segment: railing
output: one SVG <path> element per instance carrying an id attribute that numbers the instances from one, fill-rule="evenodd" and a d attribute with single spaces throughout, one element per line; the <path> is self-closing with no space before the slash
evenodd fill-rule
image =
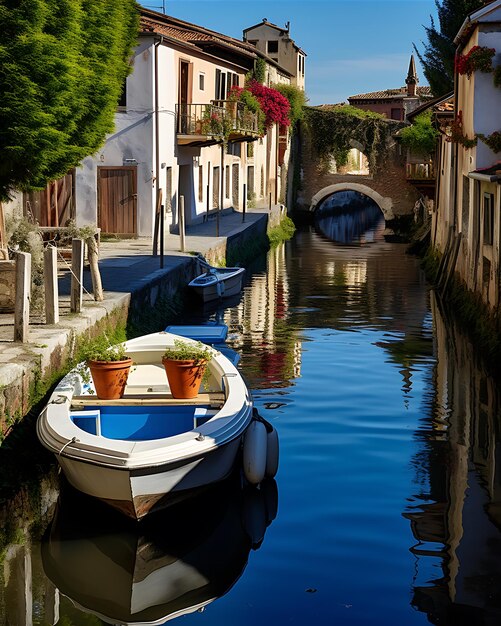
<path id="1" fill-rule="evenodd" d="M 182 135 L 190 135 L 220 137 L 227 137 L 232 134 L 238 134 L 249 133 L 258 134 L 258 119 L 257 114 L 249 110 L 243 103 L 232 101 L 218 100 L 208 104 L 176 104 L 176 133 Z"/>
<path id="2" fill-rule="evenodd" d="M 242 102 L 238 102 L 227 100 L 214 100 L 213 103 L 217 106 L 225 110 L 227 123 L 232 131 L 238 133 L 242 132 L 245 133 L 249 132 L 258 134 L 258 118 L 257 113 L 253 112 L 245 106 Z"/>
<path id="3" fill-rule="evenodd" d="M 406 178 L 414 180 L 435 180 L 435 172 L 434 167 L 432 162 L 426 162 L 422 163 L 406 163 Z"/>
<path id="4" fill-rule="evenodd" d="M 177 134 L 187 135 L 224 136 L 225 132 L 224 124 L 225 116 L 225 109 L 211 104 L 178 104 L 176 107 L 176 130 Z"/>

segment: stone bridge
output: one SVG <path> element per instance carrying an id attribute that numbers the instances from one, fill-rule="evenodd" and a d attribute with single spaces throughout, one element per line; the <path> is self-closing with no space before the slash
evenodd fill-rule
<path id="1" fill-rule="evenodd" d="M 300 135 L 299 144 L 299 157 L 301 182 L 296 197 L 295 206 L 298 211 L 314 213 L 317 208 L 324 199 L 337 192 L 350 190 L 362 193 L 372 199 L 380 208 L 387 222 L 403 216 L 412 215 L 415 204 L 420 195 L 416 187 L 409 183 L 406 174 L 406 167 L 405 158 L 400 155 L 398 145 L 393 146 L 384 168 L 375 175 L 365 175 L 337 173 L 335 166 L 331 167 L 318 157 L 307 133 L 303 130 Z M 354 144 L 356 148 L 364 150 L 362 146 Z"/>

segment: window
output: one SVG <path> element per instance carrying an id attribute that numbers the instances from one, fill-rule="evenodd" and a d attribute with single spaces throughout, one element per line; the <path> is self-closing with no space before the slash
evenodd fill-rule
<path id="1" fill-rule="evenodd" d="M 239 78 L 238 74 L 231 72 L 224 72 L 216 68 L 215 87 L 215 100 L 226 100 L 228 96 L 230 90 L 232 86 L 239 84 Z"/>
<path id="2" fill-rule="evenodd" d="M 220 192 L 220 167 L 213 167 L 213 208 L 219 208 L 220 196 L 219 198 Z"/>
<path id="3" fill-rule="evenodd" d="M 258 41 L 256 40 L 249 40 L 246 42 L 254 46 L 257 46 Z"/>
<path id="4" fill-rule="evenodd" d="M 267 42 L 267 50 L 268 54 L 277 54 L 278 52 L 278 40 L 271 40 Z"/>
<path id="5" fill-rule="evenodd" d="M 490 193 L 484 193 L 484 208 L 483 223 L 484 227 L 483 230 L 483 243 L 486 245 L 493 245 L 494 219 L 494 195 Z"/>
<path id="6" fill-rule="evenodd" d="M 202 203 L 204 199 L 203 188 L 203 166 L 199 166 L 198 169 L 198 175 L 199 173 L 198 180 L 198 200 L 201 204 Z"/>
<path id="7" fill-rule="evenodd" d="M 401 120 L 401 109 L 399 108 L 391 108 L 391 119 L 394 120 Z"/>
<path id="8" fill-rule="evenodd" d="M 225 168 L 225 197 L 228 199 L 230 196 L 230 170 L 228 165 L 226 165 Z"/>
<path id="9" fill-rule="evenodd" d="M 167 167 L 166 172 L 166 188 L 165 209 L 167 213 L 172 212 L 172 167 Z"/>
<path id="10" fill-rule="evenodd" d="M 204 73 L 200 73 L 199 76 L 199 87 L 200 91 L 204 91 L 205 89 L 205 75 Z"/>

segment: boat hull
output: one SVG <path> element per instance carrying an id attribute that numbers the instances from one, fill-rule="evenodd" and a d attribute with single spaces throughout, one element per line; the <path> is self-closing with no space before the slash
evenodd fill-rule
<path id="1" fill-rule="evenodd" d="M 70 484 L 77 490 L 106 502 L 130 517 L 139 520 L 149 513 L 169 506 L 196 490 L 218 482 L 227 477 L 240 458 L 243 438 L 253 418 L 252 400 L 243 379 L 233 364 L 221 353 L 216 350 L 208 365 L 208 376 L 203 393 L 192 399 L 177 399 L 172 396 L 161 360 L 166 347 L 171 347 L 180 336 L 167 332 L 161 332 L 130 340 L 125 346 L 135 365 L 129 377 L 125 394 L 121 399 L 107 400 L 96 398 L 92 388 L 86 389 L 78 368 L 72 371 L 59 383 L 37 421 L 37 435 L 42 444 L 54 454 Z"/>
<path id="2" fill-rule="evenodd" d="M 196 278 L 189 283 L 189 287 L 206 303 L 223 298 L 228 298 L 236 295 L 241 292 L 243 284 L 243 279 L 245 272 L 245 268 L 213 268 L 211 271 Z"/>
<path id="3" fill-rule="evenodd" d="M 105 467 L 91 463 L 83 462 L 69 457 L 59 456 L 58 461 L 69 483 L 78 490 L 105 502 L 129 517 L 139 520 L 152 512 L 164 509 L 178 502 L 185 497 L 192 494 L 194 490 L 222 481 L 229 475 L 234 467 L 240 451 L 241 437 L 200 457 L 189 458 L 185 463 L 165 463 L 158 466 L 135 469 L 124 469 Z"/>

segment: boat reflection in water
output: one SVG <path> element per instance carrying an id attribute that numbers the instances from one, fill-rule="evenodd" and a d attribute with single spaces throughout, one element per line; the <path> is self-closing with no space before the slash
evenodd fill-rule
<path id="1" fill-rule="evenodd" d="M 245 569 L 250 551 L 260 547 L 267 527 L 276 516 L 278 503 L 277 487 L 274 480 L 267 479 L 260 487 L 241 487 L 240 478 L 234 477 L 166 511 L 155 514 L 138 523 L 132 521 L 69 487 L 63 491 L 52 522 L 45 534 L 42 544 L 42 556 L 45 573 L 63 595 L 68 597 L 77 608 L 95 615 L 112 624 L 158 624 L 200 609 L 226 593 L 234 585 Z"/>

